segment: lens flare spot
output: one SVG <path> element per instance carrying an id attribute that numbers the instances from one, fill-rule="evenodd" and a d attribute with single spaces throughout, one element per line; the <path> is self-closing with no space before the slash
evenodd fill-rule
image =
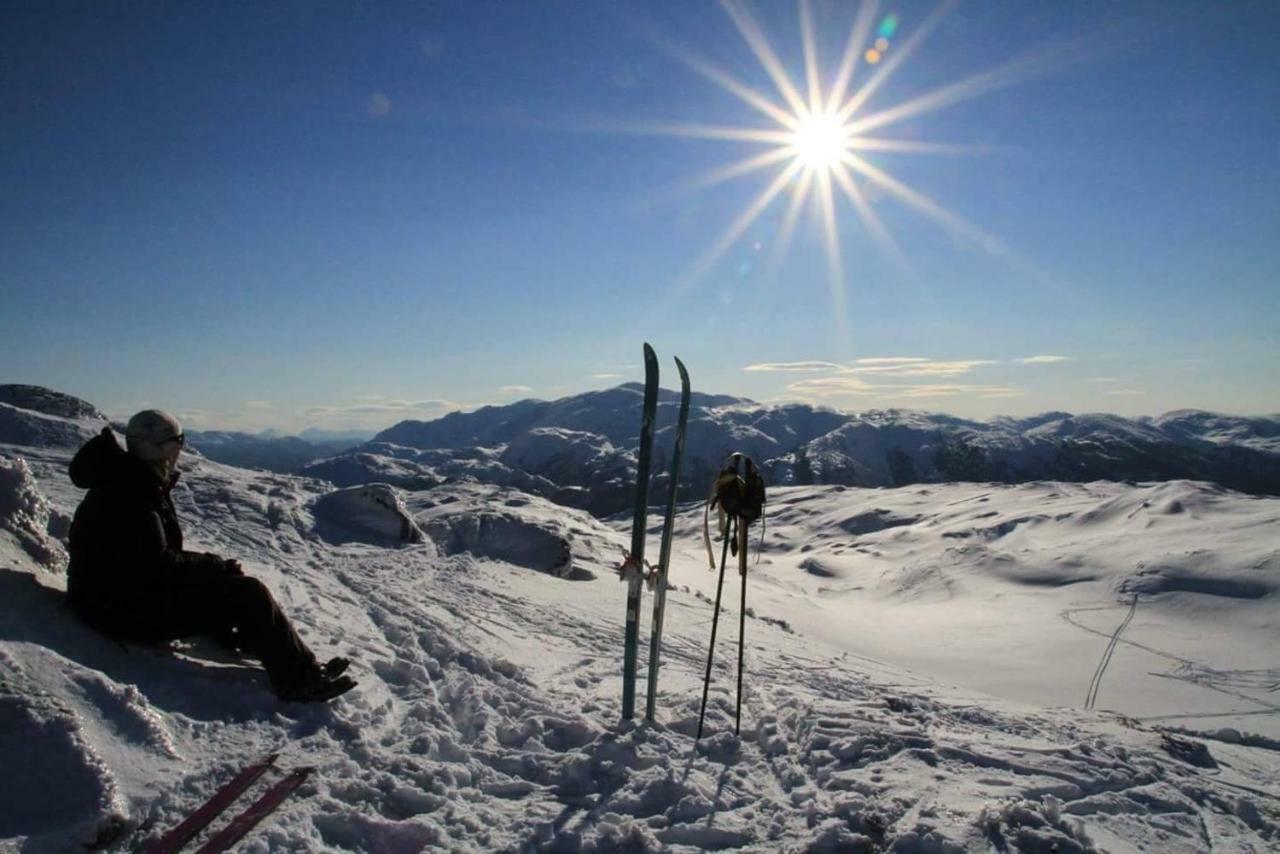
<path id="1" fill-rule="evenodd" d="M 884 18 L 879 27 L 878 31 L 878 35 L 887 39 L 892 38 L 896 31 L 899 25 L 899 17 L 895 14 L 890 14 Z"/>
<path id="2" fill-rule="evenodd" d="M 889 48 L 889 39 L 880 36 L 875 43 L 875 49 L 882 54 L 886 52 Z"/>
<path id="3" fill-rule="evenodd" d="M 867 50 L 864 56 L 865 61 L 870 65 L 875 65 L 881 60 L 881 53 L 874 48 L 872 48 Z"/>

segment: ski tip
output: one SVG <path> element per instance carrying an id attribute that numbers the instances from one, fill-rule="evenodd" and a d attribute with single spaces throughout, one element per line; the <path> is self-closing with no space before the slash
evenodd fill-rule
<path id="1" fill-rule="evenodd" d="M 648 342 L 644 342 L 643 347 L 646 358 L 656 358 L 656 354 L 652 346 Z"/>
<path id="2" fill-rule="evenodd" d="M 688 373 L 686 367 L 679 357 L 673 357 L 682 380 L 688 381 Z"/>

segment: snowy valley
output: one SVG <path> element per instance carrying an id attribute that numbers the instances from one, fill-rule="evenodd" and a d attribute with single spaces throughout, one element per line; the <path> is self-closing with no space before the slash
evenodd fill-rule
<path id="1" fill-rule="evenodd" d="M 706 735 L 694 742 L 716 584 L 702 541 L 703 506 L 696 493 L 678 513 L 656 722 L 620 721 L 624 588 L 615 577 L 630 521 L 607 514 L 634 474 L 635 388 L 623 386 L 586 401 L 534 402 L 393 428 L 364 445 L 291 474 L 231 467 L 199 453 L 185 455 L 175 495 L 191 547 L 235 557 L 269 586 L 317 652 L 351 656 L 360 688 L 325 707 L 276 701 L 261 669 L 197 639 L 158 649 L 119 644 L 81 625 L 63 604 L 66 529 L 81 495 L 65 474 L 74 449 L 105 425 L 98 410 L 42 400 L 0 404 L 0 740 L 9 773 L 0 777 L 0 851 L 139 850 L 178 822 L 243 765 L 277 752 L 281 769 L 314 765 L 316 772 L 239 850 L 790 851 L 1265 852 L 1280 846 L 1280 570 L 1277 422 L 1182 413 L 1142 423 L 1058 415 L 1032 423 L 951 426 L 1005 476 L 959 482 L 937 467 L 940 417 L 898 411 L 854 418 L 830 411 L 784 412 L 729 398 L 704 395 L 690 429 L 690 490 L 705 491 L 708 462 L 737 444 L 771 463 L 766 525 L 752 530 L 742 735 L 732 734 L 740 579 L 727 576 Z M 1153 457 L 1257 478 L 1256 495 L 1203 480 L 1141 478 Z M 887 453 L 898 447 L 916 476 L 896 481 Z M 644 595 L 640 671 L 646 670 L 650 594 Z M 657 461 L 670 454 L 661 432 L 673 419 L 669 404 L 660 413 Z M 1078 479 L 1035 465 L 1064 465 L 1068 447 Z M 1095 480 L 1105 459 L 1120 467 L 1110 480 Z M 662 527 L 658 509 L 649 513 L 651 544 Z M 797 477 L 798 448 L 811 475 Z"/>

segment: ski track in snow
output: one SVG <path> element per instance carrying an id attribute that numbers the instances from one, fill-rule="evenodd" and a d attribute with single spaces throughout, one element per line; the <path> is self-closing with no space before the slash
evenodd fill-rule
<path id="1" fill-rule="evenodd" d="M 779 489 L 769 507 L 770 538 L 751 577 L 742 737 L 732 736 L 737 650 L 737 577 L 729 573 L 704 739 L 693 744 L 715 584 L 700 552 L 700 509 L 684 508 L 669 594 L 658 723 L 619 722 L 625 589 L 611 573 L 627 532 L 534 497 L 505 513 L 566 538 L 574 566 L 592 571 L 594 580 L 563 578 L 464 552 L 443 556 L 431 543 L 399 547 L 321 538 L 310 508 L 330 488 L 318 481 L 242 471 L 193 458 L 176 496 L 192 547 L 237 556 L 272 589 L 318 653 L 351 655 L 360 688 L 328 706 L 285 705 L 273 700 L 257 667 L 222 659 L 199 643 L 158 651 L 117 645 L 77 624 L 57 601 L 61 581 L 10 538 L 2 541 L 0 587 L 12 594 L 0 620 L 0 742 L 28 785 L 0 792 L 0 850 L 55 851 L 97 840 L 116 850 L 131 850 L 172 827 L 243 764 L 279 750 L 281 769 L 314 764 L 318 771 L 240 850 L 456 850 L 571 851 L 739 849 L 757 851 L 1265 851 L 1280 843 L 1280 744 L 1260 735 L 1202 741 L 1193 730 L 1174 736 L 1127 717 L 1002 699 L 902 668 L 878 647 L 832 644 L 833 625 L 855 634 L 883 626 L 873 607 L 920 608 L 921 631 L 938 606 L 1036 565 L 1053 578 L 1031 578 L 1030 586 L 1104 573 L 1096 550 L 1085 560 L 998 559 L 1021 548 L 1062 550 L 1052 532 L 1080 524 L 1133 523 L 1134 487 L 1051 485 L 1040 490 L 963 485 L 887 491 Z M 1135 638 L 1082 621 L 1084 612 L 1117 613 L 1116 589 L 1100 603 L 1047 609 L 1048 623 L 1113 642 L 1097 669 L 1114 674 L 1116 648 L 1137 649 L 1177 664 L 1170 677 L 1244 698 L 1273 714 L 1276 671 L 1217 669 Z M 4 457 L 23 455 L 54 513 L 70 514 L 80 494 L 65 482 L 65 453 L 0 446 Z M 991 543 L 971 565 L 937 544 Z M 442 486 L 430 494 L 482 501 L 484 489 Z M 832 616 L 832 604 L 850 597 L 853 618 Z M 1040 499 L 1036 514 L 1012 513 L 1034 493 Z M 807 557 L 823 562 L 827 577 L 802 568 Z M 642 632 L 638 672 L 646 674 L 648 643 Z M 1194 764 L 1207 742 L 1213 767 Z M 641 607 L 647 633 L 651 592 Z M 1051 489 L 1068 495 L 1055 507 Z"/>

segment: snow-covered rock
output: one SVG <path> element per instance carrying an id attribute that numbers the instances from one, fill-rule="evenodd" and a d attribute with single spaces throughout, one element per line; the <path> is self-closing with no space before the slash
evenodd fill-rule
<path id="1" fill-rule="evenodd" d="M 0 456 L 0 533 L 12 536 L 29 556 L 41 567 L 52 572 L 60 573 L 66 570 L 67 552 L 58 538 L 67 536 L 70 521 L 65 515 L 53 510 L 40 491 L 25 460 L 21 457 L 11 458 Z"/>
<path id="2" fill-rule="evenodd" d="M 328 530 L 337 531 L 351 537 L 373 538 L 374 542 L 409 544 L 424 543 L 426 537 L 410 515 L 400 495 L 393 486 L 383 483 L 371 483 L 337 490 L 316 500 L 314 511 L 317 520 L 325 524 Z"/>
<path id="3" fill-rule="evenodd" d="M 414 502 L 414 519 L 446 555 L 467 553 L 478 557 L 495 560 L 565 578 L 581 580 L 595 577 L 591 570 L 577 563 L 590 563 L 590 556 L 574 543 L 578 537 L 592 538 L 592 528 L 598 529 L 599 523 L 579 511 L 571 511 L 532 496 L 480 485 L 458 485 L 419 495 Z"/>
<path id="4" fill-rule="evenodd" d="M 327 480 L 340 487 L 347 487 L 373 482 L 381 482 L 391 484 L 403 489 L 429 489 L 445 480 L 432 467 L 410 459 L 403 459 L 390 454 L 362 450 L 310 463 L 302 470 L 309 476 Z"/>
<path id="5" fill-rule="evenodd" d="M 91 419 L 69 419 L 45 414 L 0 402 L 0 445 L 7 445 L 46 448 L 76 448 L 102 430 L 105 424 Z"/>
<path id="6" fill-rule="evenodd" d="M 83 420 L 108 421 L 108 417 L 90 403 L 70 395 L 40 386 L 19 384 L 0 384 L 0 403 L 6 404 L 31 411 L 66 419 Z"/>

